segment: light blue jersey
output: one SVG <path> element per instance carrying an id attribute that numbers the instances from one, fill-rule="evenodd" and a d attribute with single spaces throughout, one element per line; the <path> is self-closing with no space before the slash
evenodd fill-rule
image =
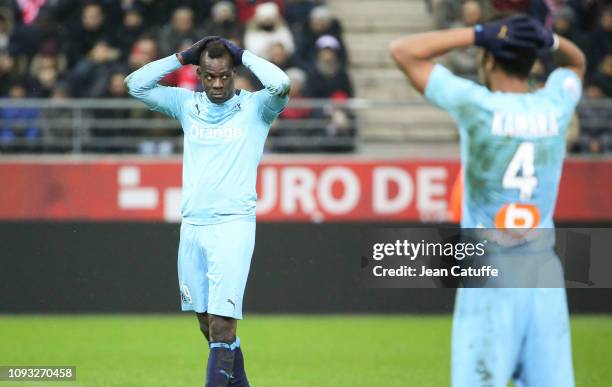
<path id="1" fill-rule="evenodd" d="M 581 96 L 581 81 L 573 71 L 561 68 L 553 72 L 548 79 L 544 88 L 532 93 L 519 94 L 499 92 L 492 92 L 485 87 L 454 75 L 441 65 L 436 65 L 430 76 L 425 92 L 426 98 L 449 113 L 457 123 L 460 133 L 462 165 L 465 172 L 461 224 L 463 228 L 476 228 L 553 227 L 553 216 L 566 146 L 566 134 L 575 108 Z"/>
<path id="2" fill-rule="evenodd" d="M 461 224 L 463 228 L 553 228 L 553 216 L 565 151 L 566 131 L 581 94 L 581 81 L 574 72 L 560 68 L 551 74 L 544 88 L 532 93 L 521 94 L 493 92 L 473 82 L 456 76 L 440 65 L 436 65 L 430 76 L 425 92 L 426 98 L 449 113 L 459 125 L 464 182 Z M 452 387 L 506 387 L 511 378 L 517 387 L 574 387 L 568 308 L 565 290 L 560 284 L 546 288 L 458 288 L 454 311 L 452 341 Z M 554 237 L 544 239 L 543 244 L 528 244 L 491 253 L 491 263 L 498 259 L 510 270 L 520 274 L 533 262 L 547 263 L 526 273 L 547 279 L 548 283 L 563 283 L 562 268 L 553 250 Z"/>
<path id="3" fill-rule="evenodd" d="M 255 74 L 264 86 L 263 90 L 257 92 L 239 91 L 230 99 L 221 104 L 212 103 L 205 94 L 184 89 L 157 85 L 158 81 L 181 66 L 175 55 L 148 64 L 127 77 L 126 84 L 131 95 L 142 101 L 151 109 L 177 119 L 183 128 L 184 136 L 182 218 L 178 262 L 178 276 L 182 310 L 223 316 L 238 319 L 242 319 L 242 303 L 255 241 L 256 176 L 265 141 L 271 124 L 288 102 L 289 79 L 279 68 L 245 50 L 242 63 Z"/>
<path id="4" fill-rule="evenodd" d="M 256 191 L 256 176 L 265 141 L 271 124 L 288 102 L 289 79 L 279 68 L 245 50 L 242 63 L 253 72 L 265 87 L 257 92 L 239 91 L 229 100 L 221 104 L 212 103 L 204 93 L 196 92 L 181 88 L 160 86 L 157 82 L 181 66 L 176 56 L 172 55 L 148 64 L 128 76 L 125 81 L 130 94 L 143 102 L 152 110 L 160 112 L 178 120 L 184 130 L 183 185 L 181 213 L 184 222 L 195 225 L 215 224 L 245 218 L 255 218 Z"/>

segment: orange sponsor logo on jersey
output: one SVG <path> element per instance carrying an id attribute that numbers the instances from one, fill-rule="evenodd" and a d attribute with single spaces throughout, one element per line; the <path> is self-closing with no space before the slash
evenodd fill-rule
<path id="1" fill-rule="evenodd" d="M 503 206 L 498 212 L 495 218 L 495 226 L 500 229 L 517 228 L 525 228 L 529 229 L 537 227 L 540 221 L 540 214 L 539 210 L 536 206 L 529 204 L 523 204 L 511 203 Z"/>

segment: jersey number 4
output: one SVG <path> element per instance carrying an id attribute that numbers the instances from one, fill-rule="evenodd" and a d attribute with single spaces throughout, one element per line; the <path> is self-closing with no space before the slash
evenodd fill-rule
<path id="1" fill-rule="evenodd" d="M 532 196 L 534 190 L 537 185 L 537 179 L 535 176 L 534 157 L 535 153 L 535 147 L 534 143 L 528 142 L 522 142 L 519 146 L 508 166 L 503 177 L 502 186 L 506 189 L 520 189 L 520 200 L 529 200 Z"/>
<path id="2" fill-rule="evenodd" d="M 535 172 L 534 162 L 535 152 L 535 147 L 534 143 L 528 142 L 523 142 L 518 147 L 503 176 L 502 185 L 504 189 L 518 189 L 520 193 L 520 201 L 531 199 L 538 182 Z M 510 203 L 503 206 L 496 216 L 495 223 L 497 228 L 532 228 L 537 226 L 539 222 L 539 211 L 537 207 L 529 204 Z"/>

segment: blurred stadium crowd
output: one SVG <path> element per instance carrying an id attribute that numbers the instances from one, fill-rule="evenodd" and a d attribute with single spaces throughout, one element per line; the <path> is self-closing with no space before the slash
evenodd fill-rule
<path id="1" fill-rule="evenodd" d="M 286 109 L 271 130 L 269 152 L 333 151 L 353 151 L 357 129 L 356 113 L 338 104 L 300 105 L 300 100 L 312 98 L 344 102 L 355 95 L 348 71 L 348 55 L 340 21 L 321 0 L 84 0 L 0 0 L 0 98 L 15 100 L 26 98 L 41 98 L 53 101 L 71 98 L 128 98 L 123 82 L 126 75 L 147 63 L 181 50 L 206 35 L 221 35 L 270 60 L 286 71 L 292 82 L 292 106 Z M 584 99 L 570 134 L 570 151 L 585 153 L 612 153 L 612 109 L 608 98 L 612 98 L 612 0 L 424 0 L 437 28 L 473 26 L 497 12 L 520 11 L 536 17 L 560 34 L 573 40 L 587 54 L 588 64 Z M 67 110 L 7 106 L 0 108 L 0 152 L 45 151 L 51 149 L 35 145 L 50 131 L 41 127 L 40 122 L 70 117 Z M 115 126 L 93 128 L 87 135 L 101 140 L 116 136 L 143 138 L 136 147 L 99 147 L 96 151 L 108 152 L 173 153 L 180 151 L 180 131 L 176 129 L 152 129 Z M 443 61 L 457 74 L 478 80 L 478 48 L 471 47 L 450 53 Z M 92 111 L 91 118 L 101 120 L 125 120 L 162 118 L 159 114 L 140 109 L 101 109 Z M 193 67 L 186 66 L 165 77 L 163 84 L 197 90 L 201 88 Z M 251 90 L 261 87 L 256 79 L 244 69 L 236 74 L 236 87 Z M 552 58 L 542 58 L 534 69 L 534 83 L 542 83 L 552 68 Z M 62 134 L 68 137 L 75 131 L 67 125 Z M 174 137 L 176 141 L 154 140 Z M 53 150 L 69 151 L 69 146 Z"/>
<path id="2" fill-rule="evenodd" d="M 199 0 L 168 1 L 160 0 L 109 0 L 87 1 L 65 0 L 0 0 L 0 96 L 13 99 L 26 98 L 127 98 L 123 82 L 127 74 L 154 60 L 180 51 L 206 35 L 217 35 L 229 38 L 260 56 L 271 61 L 287 72 L 292 82 L 292 101 L 307 98 L 345 100 L 354 96 L 347 70 L 348 60 L 340 23 L 323 2 L 314 0 L 272 1 L 239 0 L 231 1 Z M 301 151 L 299 143 L 290 141 L 292 132 L 299 129 L 291 121 L 311 119 L 314 124 L 307 128 L 299 128 L 301 136 L 311 135 L 321 147 L 311 145 L 309 150 L 345 151 L 353 149 L 352 141 L 338 146 L 325 146 L 327 137 L 353 137 L 355 133 L 353 118 L 347 110 L 338 108 L 290 108 L 285 109 L 270 136 L 286 136 L 289 141 L 279 141 L 274 150 Z M 36 125 L 24 128 L 9 124 L 17 120 L 38 117 L 41 112 L 34 108 L 3 108 L 0 117 L 5 120 L 0 133 L 0 143 L 7 144 L 19 137 L 34 140 L 42 134 Z M 162 84 L 197 90 L 202 89 L 193 67 L 186 66 L 165 77 Z M 155 116 L 152 112 L 107 109 L 96 112 L 97 118 L 140 118 L 144 115 Z M 236 87 L 251 90 L 261 87 L 256 78 L 244 70 L 236 75 Z M 144 153 L 172 153 L 172 147 L 146 142 L 142 142 L 139 150 Z M 158 130 L 154 133 L 138 132 L 147 135 L 181 135 L 177 129 L 168 133 Z M 114 135 L 117 131 L 99 130 L 94 135 Z"/>

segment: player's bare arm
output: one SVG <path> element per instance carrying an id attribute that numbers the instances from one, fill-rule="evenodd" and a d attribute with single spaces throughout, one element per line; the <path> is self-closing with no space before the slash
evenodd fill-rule
<path id="1" fill-rule="evenodd" d="M 399 67 L 405 74 L 411 83 L 419 92 L 424 93 L 430 75 L 434 67 L 434 59 L 454 49 L 475 45 L 483 48 L 501 58 L 512 59 L 516 54 L 516 48 L 525 48 L 558 50 L 561 66 L 570 69 L 582 78 L 584 74 L 585 59 L 583 54 L 573 43 L 566 39 L 553 34 L 538 22 L 526 17 L 517 16 L 469 28 L 460 28 L 436 31 L 399 38 L 390 44 L 391 55 Z"/>
<path id="2" fill-rule="evenodd" d="M 558 41 L 558 49 L 555 54 L 555 59 L 558 65 L 568 69 L 576 73 L 578 77 L 582 80 L 584 77 L 586 66 L 586 59 L 584 53 L 571 41 L 561 36 L 555 34 L 554 36 Z"/>
<path id="3" fill-rule="evenodd" d="M 474 29 L 465 27 L 467 28 L 460 28 L 436 31 L 426 33 L 411 35 L 394 40 L 390 45 L 390 52 L 392 57 L 400 69 L 407 77 L 410 82 L 420 93 L 424 93 L 429 77 L 435 65 L 434 59 L 454 49 L 474 45 Z"/>

